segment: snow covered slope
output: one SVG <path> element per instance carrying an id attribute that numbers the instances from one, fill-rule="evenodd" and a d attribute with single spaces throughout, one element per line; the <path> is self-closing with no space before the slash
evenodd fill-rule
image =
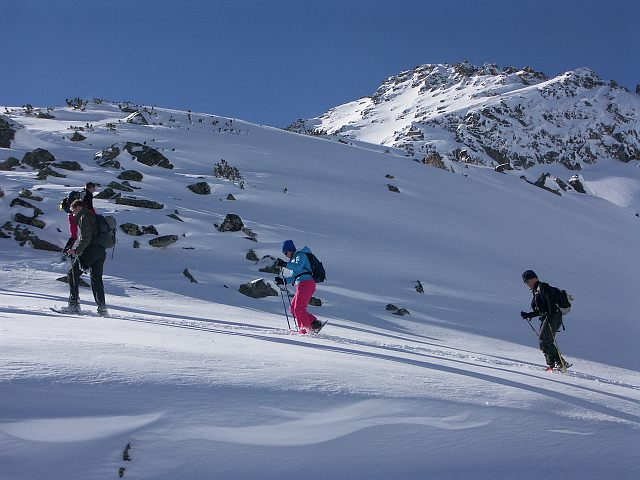
<path id="1" fill-rule="evenodd" d="M 306 136 L 211 115 L 141 107 L 144 122 L 113 104 L 103 102 L 49 110 L 47 118 L 12 107 L 3 113 L 14 133 L 9 148 L 0 148 L 0 163 L 13 156 L 19 163 L 0 173 L 2 233 L 0 244 L 0 478 L 112 478 L 122 467 L 124 478 L 292 478 L 304 472 L 306 478 L 538 478 L 542 475 L 561 478 L 630 477 L 635 469 L 637 427 L 640 423 L 640 363 L 637 353 L 639 299 L 634 279 L 640 267 L 637 251 L 640 222 L 631 212 L 601 198 L 569 191 L 559 196 L 489 168 L 470 166 L 461 176 L 414 161 L 392 147 Z M 110 319 L 95 317 L 89 289 L 80 291 L 86 316 L 57 316 L 47 307 L 66 303 L 67 286 L 54 280 L 65 272 L 59 253 L 30 248 L 36 238 L 61 246 L 67 239 L 66 216 L 56 208 L 63 195 L 93 180 L 101 193 L 127 169 L 143 174 L 142 181 L 129 180 L 132 193 L 116 189 L 113 194 L 156 202 L 163 208 L 142 208 L 120 203 L 116 196 L 94 201 L 98 212 L 115 215 L 119 223 L 155 228 L 157 232 L 134 236 L 119 231 L 119 242 L 104 267 Z M 239 285 L 259 277 L 272 281 L 247 254 L 279 256 L 280 242 L 289 238 L 312 249 L 324 263 L 329 278 L 315 293 L 324 305 L 310 308 L 329 323 L 320 336 L 304 337 L 288 333 L 282 298 L 253 299 L 238 293 Z M 575 364 L 567 375 L 544 373 L 534 331 L 519 316 L 531 298 L 519 275 L 532 267 L 544 280 L 567 289 L 578 299 L 558 340 L 562 353 Z M 56 157 L 37 170 L 26 165 L 24 155 L 40 147 Z M 216 229 L 230 212 L 239 215 L 250 232 L 221 232 Z M 244 188 L 212 172 L 222 158 L 240 173 Z M 174 168 L 141 164 L 144 147 L 156 149 Z M 602 169 L 599 187 L 606 197 L 617 171 Z M 178 241 L 162 249 L 149 245 L 149 239 L 174 234 Z M 17 214 L 44 222 L 43 228 L 17 223 Z M 187 187 L 205 181 L 211 194 L 198 195 Z M 411 312 L 403 317 L 385 310 L 389 302 Z M 192 283 L 182 274 L 186 267 L 198 283 Z M 131 461 L 122 459 L 128 443 Z M 87 138 L 72 142 L 75 131 Z M 68 170 L 75 161 L 83 170 Z"/>

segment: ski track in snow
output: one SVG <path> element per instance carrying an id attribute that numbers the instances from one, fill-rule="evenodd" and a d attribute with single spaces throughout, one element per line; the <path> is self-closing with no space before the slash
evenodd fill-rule
<path id="1" fill-rule="evenodd" d="M 306 339 L 313 339 L 324 340 L 339 344 L 374 348 L 407 354 L 424 355 L 439 359 L 463 360 L 479 366 L 484 365 L 491 367 L 519 368 L 537 372 L 543 375 L 549 375 L 541 365 L 534 364 L 500 358 L 472 352 L 464 353 L 458 349 L 443 345 L 438 348 L 431 348 L 406 344 L 350 338 L 324 333 L 306 335 L 299 335 L 296 331 L 269 327 L 263 327 L 247 324 L 239 325 L 232 322 L 222 322 L 218 320 L 202 321 L 182 319 L 173 320 L 161 314 L 154 316 L 146 316 L 126 315 L 111 313 L 108 318 L 127 321 L 145 322 L 160 325 L 223 333 L 230 332 L 241 334 L 259 333 L 268 336 L 276 336 L 293 337 L 302 341 Z M 610 385 L 640 391 L 640 385 L 632 384 L 608 379 L 569 369 L 566 373 L 554 372 L 553 380 L 558 381 L 557 375 L 564 375 L 606 385 Z M 99 316 L 92 312 L 83 311 L 81 315 Z M 387 338 L 394 335 L 387 333 L 380 333 Z M 418 343 L 422 340 L 408 340 L 414 343 Z M 337 327 L 335 320 L 331 325 Z"/>
<path id="2" fill-rule="evenodd" d="M 633 414 L 629 404 L 637 406 L 640 401 L 630 396 L 597 387 L 608 385 L 639 392 L 640 386 L 574 371 L 547 373 L 541 366 L 448 347 L 444 345 L 433 347 L 342 337 L 325 333 L 314 335 L 300 335 L 291 330 L 214 320 L 207 321 L 191 320 L 175 315 L 171 318 L 167 315 L 132 315 L 112 313 L 105 321 L 132 321 L 172 327 L 193 329 L 211 333 L 239 335 L 265 341 L 290 341 L 301 347 L 318 348 L 337 353 L 354 353 L 388 361 L 421 366 L 464 376 L 471 376 L 485 381 L 522 389 L 566 401 L 577 406 L 623 421 L 640 424 L 640 417 Z M 621 402 L 628 407 L 609 406 L 593 399 L 578 397 L 577 391 Z M 562 393 L 557 391 L 557 384 L 575 389 L 575 393 Z M 67 316 L 80 316 L 87 315 L 98 317 L 94 312 L 83 311 L 80 315 L 61 314 Z M 385 338 L 394 337 L 403 338 L 393 334 L 385 334 Z M 420 343 L 424 341 L 407 339 L 413 343 Z M 531 379 L 536 378 L 536 383 L 532 384 Z M 334 320 L 332 324 L 338 328 Z"/>

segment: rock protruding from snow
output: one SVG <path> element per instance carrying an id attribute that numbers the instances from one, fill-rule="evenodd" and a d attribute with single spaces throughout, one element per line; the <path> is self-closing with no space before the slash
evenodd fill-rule
<path id="1" fill-rule="evenodd" d="M 166 236 L 161 236 L 153 239 L 148 242 L 151 246 L 158 248 L 163 248 L 173 244 L 177 242 L 179 237 L 176 235 L 164 235 Z"/>
<path id="2" fill-rule="evenodd" d="M 30 152 L 25 153 L 22 160 L 22 164 L 26 165 L 34 169 L 39 170 L 43 169 L 48 166 L 55 161 L 55 157 L 48 151 L 42 148 L 38 148 Z"/>
<path id="3" fill-rule="evenodd" d="M 268 283 L 264 279 L 260 278 L 244 284 L 240 285 L 239 289 L 240 293 L 241 293 L 252 298 L 263 298 L 271 296 L 278 296 L 277 291 Z"/>
<path id="4" fill-rule="evenodd" d="M 116 200 L 116 204 L 122 205 L 126 205 L 140 208 L 157 209 L 163 209 L 164 205 L 158 202 L 150 200 L 133 198 L 129 197 L 117 197 Z"/>
<path id="5" fill-rule="evenodd" d="M 124 170 L 116 177 L 121 180 L 132 181 L 134 181 L 139 182 L 143 180 L 143 174 L 135 170 Z"/>
<path id="6" fill-rule="evenodd" d="M 15 130 L 9 120 L 2 116 L 0 116 L 0 148 L 10 148 L 11 144 L 15 136 Z"/>
<path id="7" fill-rule="evenodd" d="M 162 168 L 171 169 L 175 168 L 172 163 L 162 154 L 158 150 L 143 144 L 132 142 L 127 142 L 124 147 L 125 150 L 135 158 L 135 160 L 148 166 L 157 166 Z"/>
<path id="8" fill-rule="evenodd" d="M 188 185 L 189 190 L 190 190 L 194 193 L 200 195 L 208 195 L 211 193 L 211 189 L 208 183 L 206 182 L 199 182 L 194 184 Z"/>
<path id="9" fill-rule="evenodd" d="M 112 145 L 99 152 L 94 155 L 95 160 L 98 165 L 104 168 L 111 168 L 120 169 L 121 165 L 119 161 L 115 159 L 120 155 L 121 151 L 120 148 L 115 145 Z"/>
<path id="10" fill-rule="evenodd" d="M 244 227 L 244 223 L 239 215 L 231 213 L 226 215 L 226 216 L 222 224 L 216 227 L 218 231 L 223 232 L 233 232 L 242 231 Z"/>

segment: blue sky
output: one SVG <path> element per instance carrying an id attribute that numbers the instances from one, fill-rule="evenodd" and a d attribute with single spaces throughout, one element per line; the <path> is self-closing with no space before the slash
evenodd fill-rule
<path id="1" fill-rule="evenodd" d="M 284 126 L 298 118 L 314 117 L 334 106 L 372 94 L 385 78 L 424 63 L 453 63 L 464 60 L 480 65 L 487 62 L 518 67 L 530 66 L 551 76 L 582 66 L 593 68 L 605 80 L 612 79 L 633 91 L 640 82 L 640 36 L 637 25 L 640 7 L 635 0 L 552 0 L 548 1 L 490 0 L 330 0 L 318 1 L 296 0 L 94 0 L 81 2 L 66 0 L 3 0 L 0 24 L 3 52 L 0 73 L 0 105 L 57 106 L 69 97 L 98 97 L 217 114 L 275 126 Z"/>

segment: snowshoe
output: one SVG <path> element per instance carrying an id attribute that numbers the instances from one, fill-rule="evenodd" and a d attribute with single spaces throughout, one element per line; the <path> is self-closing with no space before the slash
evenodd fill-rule
<path id="1" fill-rule="evenodd" d="M 319 333 L 326 324 L 328 320 L 321 322 L 318 320 L 314 320 L 311 325 L 311 331 L 316 334 Z"/>
<path id="2" fill-rule="evenodd" d="M 63 307 L 50 307 L 50 309 L 54 312 L 64 314 L 80 314 L 82 313 L 80 307 L 80 305 L 74 304 L 70 304 L 70 305 Z"/>

